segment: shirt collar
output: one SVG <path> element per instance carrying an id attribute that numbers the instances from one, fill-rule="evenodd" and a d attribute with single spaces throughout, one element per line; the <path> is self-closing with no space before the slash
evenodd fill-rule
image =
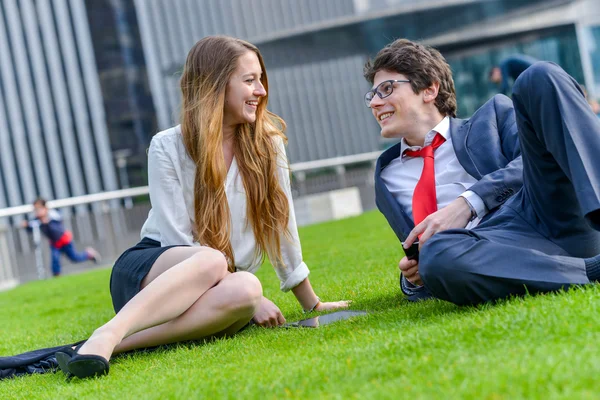
<path id="1" fill-rule="evenodd" d="M 430 145 L 435 137 L 438 133 L 443 136 L 447 141 L 449 133 L 449 118 L 450 117 L 446 116 L 431 130 L 426 134 L 425 139 L 424 146 Z M 403 137 L 401 141 L 400 156 L 401 154 L 403 159 L 405 150 L 419 150 L 423 148 L 420 146 L 409 146 Z"/>

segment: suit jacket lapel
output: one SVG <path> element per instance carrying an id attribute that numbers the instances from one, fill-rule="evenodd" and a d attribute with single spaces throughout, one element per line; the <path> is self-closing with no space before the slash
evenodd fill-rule
<path id="1" fill-rule="evenodd" d="M 450 134 L 455 152 L 459 162 L 469 175 L 470 175 L 477 179 L 481 179 L 482 175 L 478 170 L 467 148 L 467 142 L 469 135 L 471 132 L 471 125 L 469 121 L 455 118 L 450 118 Z"/>
<path id="2" fill-rule="evenodd" d="M 414 227 L 414 222 L 408 216 L 387 188 L 381 177 L 381 172 L 391 161 L 400 156 L 401 143 L 398 143 L 387 150 L 381 155 L 377 161 L 375 172 L 375 184 L 376 200 L 378 208 L 384 215 L 400 241 L 404 241 L 406 237 Z"/>

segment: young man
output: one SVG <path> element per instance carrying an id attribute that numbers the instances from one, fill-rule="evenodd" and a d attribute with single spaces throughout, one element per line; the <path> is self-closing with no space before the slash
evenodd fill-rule
<path id="1" fill-rule="evenodd" d="M 91 260 L 96 263 L 100 261 L 100 255 L 96 250 L 90 247 L 86 248 L 84 252 L 78 252 L 74 246 L 72 233 L 64 228 L 60 214 L 56 211 L 47 208 L 45 199 L 39 198 L 33 202 L 35 219 L 28 221 L 23 221 L 23 226 L 31 230 L 35 224 L 38 226 L 42 234 L 47 237 L 50 243 L 51 257 L 51 269 L 54 277 L 58 277 L 61 273 L 61 253 L 65 253 L 71 261 L 77 263 Z"/>
<path id="2" fill-rule="evenodd" d="M 399 143 L 383 153 L 377 163 L 375 180 L 377 205 L 406 249 L 420 237 L 420 261 L 402 258 L 399 264 L 402 290 L 412 301 L 432 296 L 460 304 L 475 304 L 520 294 L 551 291 L 577 284 L 586 284 L 600 279 L 600 122 L 587 104 L 578 84 L 557 65 L 545 62 L 537 62 L 520 76 L 513 88 L 513 102 L 503 94 L 494 96 L 468 120 L 457 119 L 455 91 L 450 69 L 442 55 L 436 50 L 401 38 L 387 46 L 365 65 L 365 78 L 374 85 L 364 98 L 381 127 L 382 137 L 402 139 Z"/>

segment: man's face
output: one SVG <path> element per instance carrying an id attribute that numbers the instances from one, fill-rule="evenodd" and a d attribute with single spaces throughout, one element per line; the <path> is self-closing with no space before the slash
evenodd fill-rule
<path id="1" fill-rule="evenodd" d="M 374 96 L 370 104 L 373 115 L 381 127 L 381 136 L 388 138 L 399 138 L 413 135 L 417 131 L 424 105 L 422 97 L 422 93 L 414 94 L 409 82 L 393 82 L 392 93 L 388 96 L 382 99 L 377 95 Z M 377 87 L 384 82 L 390 80 L 408 80 L 405 76 L 396 72 L 382 70 L 375 74 L 373 88 Z"/>

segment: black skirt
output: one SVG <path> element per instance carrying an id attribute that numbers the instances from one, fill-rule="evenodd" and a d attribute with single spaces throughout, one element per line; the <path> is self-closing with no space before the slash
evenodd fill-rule
<path id="1" fill-rule="evenodd" d="M 176 245 L 161 247 L 160 242 L 144 237 L 140 242 L 133 247 L 125 251 L 117 260 L 113 267 L 110 280 L 110 289 L 114 310 L 118 313 L 121 308 L 139 292 L 142 281 L 149 272 L 153 265 L 161 254 L 167 250 L 174 247 L 188 247 Z"/>

